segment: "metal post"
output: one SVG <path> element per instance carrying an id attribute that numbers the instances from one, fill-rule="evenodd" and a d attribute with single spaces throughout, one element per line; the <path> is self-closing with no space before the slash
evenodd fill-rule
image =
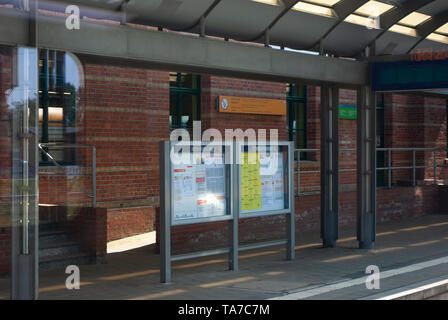
<path id="1" fill-rule="evenodd" d="M 388 153 L 388 169 L 389 167 L 388 172 L 388 186 L 390 190 L 391 187 L 391 176 L 392 172 L 391 165 L 392 167 L 391 155 L 391 151 L 389 148 Z"/>
<path id="2" fill-rule="evenodd" d="M 358 123 L 357 158 L 357 168 L 358 172 L 357 183 L 357 238 L 359 242 L 359 248 L 364 249 L 372 249 L 374 244 L 376 232 L 376 157 L 375 135 L 376 133 L 375 99 L 375 95 L 368 86 L 358 89 Z"/>
<path id="3" fill-rule="evenodd" d="M 293 260 L 295 257 L 295 205 L 294 182 L 294 142 L 290 142 L 288 146 L 288 180 L 289 192 L 288 190 L 289 198 L 289 204 L 290 214 L 286 217 L 287 223 L 286 231 L 288 240 L 287 242 L 286 253 L 287 251 L 286 258 L 288 260 Z"/>
<path id="4" fill-rule="evenodd" d="M 171 243 L 170 245 L 171 237 L 170 231 L 171 223 L 171 219 L 170 215 L 171 209 L 170 176 L 170 141 L 162 141 L 160 144 L 160 214 L 160 223 L 159 227 L 160 231 L 160 281 L 163 283 L 167 283 L 171 282 Z"/>
<path id="5" fill-rule="evenodd" d="M 8 103 L 12 106 L 17 106 L 12 116 L 12 155 L 14 170 L 12 170 L 12 208 L 11 221 L 12 228 L 11 243 L 11 299 L 30 300 L 38 298 L 38 225 L 39 221 L 38 214 L 38 154 L 37 149 L 38 107 L 38 82 L 37 78 L 38 72 L 38 49 L 21 47 L 14 50 L 14 67 L 19 75 L 17 86 L 13 89 L 16 94 L 11 94 Z"/>
<path id="6" fill-rule="evenodd" d="M 434 150 L 433 154 L 433 158 L 434 164 L 433 162 L 434 170 L 434 184 L 437 185 L 437 165 L 436 150 Z"/>
<path id="7" fill-rule="evenodd" d="M 299 149 L 297 156 L 297 195 L 300 195 L 300 166 L 301 162 L 300 161 L 301 152 Z"/>
<path id="8" fill-rule="evenodd" d="M 205 37 L 205 16 L 201 16 L 200 19 L 200 37 Z"/>
<path id="9" fill-rule="evenodd" d="M 338 222 L 339 200 L 338 176 L 339 148 L 338 126 L 339 122 L 339 106 L 338 87 L 321 86 L 321 106 L 320 110 L 321 118 L 321 235 L 324 247 L 334 247 L 338 238 Z"/>
<path id="10" fill-rule="evenodd" d="M 416 149 L 412 150 L 413 156 L 413 166 L 412 164 L 413 170 L 413 185 L 415 188 L 416 184 L 416 154 L 415 150 Z"/>
<path id="11" fill-rule="evenodd" d="M 233 199 L 232 206 L 232 212 L 233 218 L 231 221 L 231 248 L 229 258 L 229 269 L 234 271 L 238 271 L 239 267 L 238 261 L 239 255 L 238 230 L 239 225 L 240 205 L 239 193 L 240 183 L 239 179 L 240 173 L 240 167 L 237 160 L 240 155 L 241 145 L 237 143 L 232 144 L 233 151 L 233 155 L 231 167 L 235 168 L 231 171 L 232 173 L 231 184 L 232 182 L 232 195 Z"/>
<path id="12" fill-rule="evenodd" d="M 129 0 L 125 0 L 127 1 L 122 2 L 120 9 L 121 13 L 120 24 L 122 25 L 126 25 L 127 23 L 127 7 Z"/>
<path id="13" fill-rule="evenodd" d="M 96 147 L 94 146 L 92 146 L 92 188 L 92 207 L 95 208 L 96 206 Z"/>

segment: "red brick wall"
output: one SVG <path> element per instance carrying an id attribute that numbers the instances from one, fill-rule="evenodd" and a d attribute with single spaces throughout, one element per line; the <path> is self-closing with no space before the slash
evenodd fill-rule
<path id="1" fill-rule="evenodd" d="M 254 81 L 204 75 L 202 78 L 202 112 L 201 110 L 202 129 L 214 128 L 220 130 L 224 137 L 225 129 L 240 129 L 245 130 L 249 128 L 254 128 L 258 134 L 258 129 L 266 129 L 267 139 L 269 139 L 269 129 L 278 129 L 278 140 L 287 140 L 286 125 L 286 116 L 281 116 L 259 115 L 220 113 L 217 110 L 217 97 L 221 95 L 248 97 L 256 97 L 261 98 L 286 100 L 286 88 L 285 84 L 272 82 L 260 81 Z"/>
<path id="2" fill-rule="evenodd" d="M 107 216 L 107 240 L 110 241 L 147 232 L 154 229 L 155 210 L 155 206 L 144 206 L 146 207 L 118 208 L 108 209 Z"/>
<path id="3" fill-rule="evenodd" d="M 446 145 L 446 138 L 444 134 L 446 126 L 446 112 L 444 108 L 444 100 L 406 96 L 404 105 L 399 103 L 403 98 L 389 93 L 386 97 L 385 131 L 386 137 L 386 147 L 420 147 L 428 144 L 430 134 L 437 137 L 437 146 Z M 390 189 L 377 189 L 378 202 L 377 213 L 378 222 L 382 222 L 414 216 L 439 212 L 438 201 L 439 194 L 436 186 L 425 187 L 405 187 Z M 226 245 L 229 233 L 228 223 L 213 223 L 190 226 L 172 227 L 172 247 L 175 254 L 198 249 L 208 249 Z M 241 220 L 239 228 L 240 242 L 271 240 L 284 237 L 285 220 L 283 215 Z M 341 226 L 356 224 L 356 171 L 340 173 L 340 205 L 339 222 Z M 296 223 L 297 233 L 320 229 L 320 194 L 296 197 Z M 357 120 L 341 119 L 339 124 L 340 154 L 340 169 L 356 169 L 356 150 L 349 151 L 343 149 L 355 149 L 357 142 Z M 308 87 L 308 148 L 320 148 L 320 122 L 319 118 L 320 90 L 315 87 Z M 216 93 L 204 98 L 205 104 L 210 103 L 209 113 L 203 120 L 203 128 L 212 127 L 218 117 L 217 127 L 221 128 L 235 125 L 229 123 L 232 119 L 221 120 L 221 115 L 215 111 L 216 96 L 220 94 L 220 87 L 209 90 Z M 320 173 L 301 173 L 301 192 L 319 190 L 320 180 Z M 319 152 L 311 152 L 309 160 L 301 162 L 301 170 L 319 170 L 320 166 Z M 340 89 L 340 104 L 357 105 L 356 91 Z M 409 152 L 399 153 L 393 156 L 393 165 L 408 165 L 412 159 Z M 403 170 L 394 181 L 401 179 L 410 179 L 410 171 Z M 227 90 L 228 78 L 204 86 L 221 85 Z M 264 116 L 258 116 L 257 127 L 264 125 Z M 249 127 L 253 119 L 248 118 L 244 127 Z M 438 121 L 429 122 L 426 118 L 437 117 Z M 272 127 L 271 121 L 267 120 L 268 127 Z M 254 85 L 256 93 L 260 84 Z M 397 114 L 390 114 L 395 107 Z M 424 104 L 422 109 L 421 101 L 429 101 Z M 286 121 L 282 121 L 282 125 L 286 128 Z"/>
<path id="4" fill-rule="evenodd" d="M 154 222 L 154 208 L 159 203 L 159 173 L 158 142 L 169 138 L 169 78 L 167 72 L 135 68 L 91 64 L 83 61 L 85 81 L 78 110 L 78 128 L 77 143 L 96 145 L 97 151 L 97 201 L 99 206 L 107 208 L 108 241 L 153 230 Z M 446 115 L 444 100 L 407 95 L 387 94 L 386 99 L 386 146 L 402 147 L 445 146 Z M 286 99 L 286 84 L 261 81 L 255 81 L 202 75 L 202 129 L 215 128 L 220 130 L 241 128 L 268 129 L 279 129 L 279 140 L 287 140 L 286 117 L 276 116 L 229 114 L 217 113 L 216 100 L 219 95 L 226 95 Z M 177 240 L 181 250 L 202 242 L 209 247 L 218 246 L 226 237 L 227 223 L 213 223 L 213 224 L 178 227 L 173 230 L 174 246 Z M 40 178 L 40 202 L 64 204 L 88 203 L 88 199 L 74 189 L 64 177 Z M 264 240 L 270 238 L 282 237 L 284 232 L 284 216 L 244 219 L 239 227 L 242 241 Z M 320 195 L 296 197 L 296 217 L 299 230 L 317 230 L 320 223 Z M 355 176 L 354 172 L 340 174 L 341 188 L 340 220 L 341 225 L 354 223 L 356 214 Z M 320 148 L 319 114 L 320 91 L 318 87 L 308 86 L 308 148 Z M 356 148 L 356 120 L 340 120 L 340 148 Z M 319 173 L 308 174 L 302 173 L 301 178 L 302 191 L 319 190 Z M 340 151 L 340 169 L 356 168 L 355 151 Z M 302 161 L 301 170 L 319 170 L 319 152 L 312 152 L 308 161 Z M 340 90 L 340 103 L 356 105 L 356 92 L 352 90 Z M 409 153 L 393 155 L 394 165 L 410 163 Z M 407 203 L 416 203 L 414 189 L 405 189 L 403 201 Z M 89 165 L 89 152 L 79 152 L 78 160 Z M 409 179 L 410 175 L 407 171 L 394 175 L 394 181 Z M 432 170 L 420 171 L 420 178 L 431 177 Z M 385 220 L 394 215 L 387 210 L 379 207 L 379 213 L 384 211 Z M 5 74 L 2 70 L 2 89 L 7 83 Z M 90 180 L 86 178 L 82 183 L 89 190 Z M 7 70 L 9 62 L 5 60 L 3 70 Z M 422 212 L 429 212 L 431 208 L 424 208 Z M 391 200 L 378 196 L 386 202 Z M 6 141 L 2 135 L 2 144 Z"/>
<path id="5" fill-rule="evenodd" d="M 441 98 L 425 97 L 413 94 L 386 94 L 385 105 L 385 115 L 386 147 L 401 148 L 447 148 L 446 133 L 446 100 Z M 412 151 L 393 151 L 391 157 L 393 166 L 412 166 Z M 412 170 L 408 169 L 401 169 L 392 171 L 392 184 L 410 184 L 412 180 Z M 416 163 L 420 166 L 424 165 L 429 166 L 433 166 L 433 152 L 429 151 L 416 151 Z M 434 175 L 432 168 L 416 170 L 416 178 L 417 182 L 427 179 L 433 179 Z M 446 152 L 440 150 L 437 154 L 437 165 L 442 166 L 446 157 Z M 438 169 L 438 179 L 447 179 L 447 167 Z"/>
<path id="6" fill-rule="evenodd" d="M 144 69 L 130 68 L 83 63 L 85 82 L 81 97 L 81 103 L 77 109 L 78 121 L 77 126 L 80 130 L 77 135 L 77 143 L 92 145 L 96 146 L 97 180 L 97 206 L 108 208 L 108 241 L 153 230 L 154 211 L 153 206 L 158 203 L 159 178 L 158 141 L 169 138 L 169 91 L 168 73 Z M 41 202 L 67 204 L 90 203 L 88 199 L 64 177 L 43 177 L 40 182 L 40 190 Z M 91 165 L 89 150 L 76 159 L 79 164 Z M 91 181 L 89 176 L 80 182 L 89 192 L 91 189 Z M 46 168 L 40 171 L 48 171 L 55 170 Z"/>

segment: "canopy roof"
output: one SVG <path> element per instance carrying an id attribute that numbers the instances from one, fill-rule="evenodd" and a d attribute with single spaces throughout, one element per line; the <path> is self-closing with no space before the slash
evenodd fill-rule
<path id="1" fill-rule="evenodd" d="M 304 1 L 288 0 L 73 0 L 67 1 L 39 0 L 39 8 L 44 10 L 64 12 L 68 5 L 78 5 L 81 11 L 81 17 L 118 21 L 122 20 L 125 12 L 126 23 L 141 24 L 171 30 L 240 41 L 253 42 L 299 50 L 320 51 L 342 57 L 359 57 L 366 47 L 374 43 L 377 55 L 402 55 L 417 49 L 448 50 L 448 0 L 308 0 Z M 1 5 L 17 5 L 17 0 L 0 0 Z"/>

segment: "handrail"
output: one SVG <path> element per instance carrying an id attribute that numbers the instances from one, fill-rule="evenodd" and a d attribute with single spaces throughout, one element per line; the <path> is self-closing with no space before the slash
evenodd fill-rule
<path id="1" fill-rule="evenodd" d="M 412 169 L 412 174 L 413 186 L 416 186 L 416 169 L 433 168 L 434 170 L 434 184 L 437 184 L 437 168 L 440 168 L 442 166 L 437 165 L 437 152 L 447 151 L 448 148 L 376 148 L 376 152 L 388 152 L 388 166 L 376 168 L 377 171 L 387 170 L 389 174 L 388 175 L 388 188 L 392 188 L 391 177 L 392 170 L 405 169 Z M 412 166 L 392 166 L 392 159 L 391 155 L 392 151 L 412 151 Z M 300 168 L 301 159 L 300 161 L 300 154 L 303 152 L 317 152 L 321 149 L 297 149 L 294 151 L 298 153 L 297 160 L 297 195 L 299 196 L 308 194 L 312 194 L 309 192 L 301 192 L 300 183 L 300 173 L 316 173 L 321 171 L 319 170 L 312 170 L 302 171 Z M 433 154 L 433 165 L 416 166 L 416 151 L 431 151 Z M 339 169 L 338 172 L 349 172 L 358 171 L 355 167 L 354 169 Z M 341 148 L 340 151 L 356 151 L 356 148 Z M 314 194 L 317 192 L 311 192 Z"/>
<path id="2" fill-rule="evenodd" d="M 87 197 L 92 199 L 92 207 L 96 207 L 96 150 L 95 146 L 91 145 L 71 144 L 46 143 L 45 143 L 39 143 L 38 147 L 43 154 L 48 157 L 53 164 L 65 174 L 68 175 L 66 169 L 61 165 L 44 149 L 45 147 L 62 148 L 92 148 L 92 194 L 90 194 L 78 183 L 77 179 L 68 180 L 72 183 L 78 187 Z"/>

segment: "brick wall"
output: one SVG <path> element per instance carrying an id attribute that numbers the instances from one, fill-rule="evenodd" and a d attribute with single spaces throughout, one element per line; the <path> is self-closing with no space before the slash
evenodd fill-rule
<path id="1" fill-rule="evenodd" d="M 433 145 L 442 146 L 446 145 L 446 120 L 445 100 L 392 94 L 386 94 L 385 127 L 386 147 L 420 147 L 434 141 Z M 382 222 L 439 212 L 439 192 L 436 186 L 390 188 L 377 190 L 378 201 L 377 214 L 378 222 Z M 229 233 L 228 222 L 176 227 L 172 228 L 172 246 L 174 254 L 199 249 L 209 249 L 227 245 Z M 203 107 L 208 109 L 203 120 L 203 129 L 215 125 L 221 129 L 235 126 L 223 115 L 216 112 L 216 97 L 220 94 L 231 94 L 226 91 L 231 86 L 236 95 L 251 96 L 252 93 L 237 92 L 239 87 L 247 90 L 245 81 L 239 83 L 227 78 L 217 80 L 206 78 L 204 86 L 210 90 L 203 99 Z M 239 235 L 241 243 L 276 239 L 284 237 L 285 229 L 285 215 L 240 220 Z M 352 225 L 356 224 L 357 205 L 356 200 L 356 171 L 340 173 L 340 206 L 339 220 L 340 226 Z M 295 215 L 297 233 L 320 229 L 320 194 L 295 197 Z M 341 119 L 339 124 L 340 154 L 340 169 L 356 169 L 356 150 L 348 151 L 343 149 L 356 149 L 357 139 L 357 120 Z M 309 86 L 308 91 L 308 148 L 320 148 L 320 117 L 319 113 L 320 97 L 320 88 Z M 319 191 L 320 173 L 301 173 L 301 191 Z M 320 170 L 320 152 L 312 152 L 307 161 L 301 161 L 301 170 Z M 356 91 L 340 89 L 340 104 L 357 105 Z M 409 152 L 397 152 L 392 159 L 392 165 L 409 165 L 412 158 Z M 249 127 L 255 121 L 255 128 L 265 125 L 265 116 L 260 115 L 254 119 L 247 117 L 246 121 L 236 121 L 243 128 Z M 410 179 L 410 170 L 404 171 L 396 175 L 394 182 Z M 252 90 L 257 94 L 264 83 L 253 84 Z M 282 96 L 282 89 L 279 85 L 277 95 L 261 95 L 269 98 Z M 282 130 L 281 126 L 286 127 L 286 119 L 278 119 L 277 127 Z M 266 121 L 267 127 L 276 127 L 268 117 Z M 436 116 L 437 121 L 424 120 Z M 425 155 L 417 153 L 417 159 Z M 420 179 L 430 176 L 421 174 Z M 439 155 L 439 162 L 443 158 Z"/>
<path id="2" fill-rule="evenodd" d="M 385 115 L 386 147 L 401 148 L 447 148 L 446 131 L 446 99 L 430 97 L 426 97 L 413 94 L 387 94 L 385 101 Z M 412 166 L 412 151 L 393 151 L 391 155 L 391 161 L 393 166 Z M 412 182 L 412 176 L 413 174 L 411 169 L 399 169 L 392 172 L 391 180 L 393 184 L 408 185 Z M 429 151 L 416 151 L 416 164 L 420 166 L 433 166 L 433 152 Z M 416 180 L 421 182 L 426 179 L 433 179 L 434 175 L 433 169 L 416 169 Z M 437 164 L 442 167 L 447 154 L 443 150 L 437 153 Z M 446 179 L 448 171 L 446 167 L 438 169 L 438 179 Z"/>
<path id="3" fill-rule="evenodd" d="M 97 206 L 108 208 L 108 241 L 153 230 L 154 211 L 153 206 L 158 203 L 159 185 L 158 141 L 169 138 L 169 90 L 168 73 L 143 69 L 91 64 L 86 62 L 83 64 L 85 83 L 81 95 L 81 103 L 77 106 L 78 124 L 77 143 L 92 145 L 96 146 L 97 180 Z M 64 177 L 42 176 L 40 183 L 41 202 L 54 203 L 65 205 L 69 204 L 90 203 L 88 199 Z M 85 150 L 84 154 L 78 154 L 77 164 L 90 166 L 90 152 Z M 91 191 L 91 181 L 89 176 L 80 182 L 86 190 Z M 45 167 L 41 172 L 54 170 Z"/>
<path id="4" fill-rule="evenodd" d="M 97 149 L 97 202 L 99 206 L 107 208 L 107 240 L 109 241 L 153 230 L 155 210 L 159 202 L 159 173 L 158 142 L 169 138 L 169 77 L 167 72 L 144 69 L 92 64 L 83 60 L 85 84 L 81 92 L 77 115 L 77 143 L 94 145 Z M 426 98 L 413 95 L 387 94 L 386 99 L 386 146 L 401 147 L 446 146 L 446 112 L 444 99 Z M 280 140 L 287 140 L 286 117 L 261 115 L 223 114 L 216 111 L 216 100 L 219 95 L 226 95 L 286 99 L 286 84 L 261 81 L 255 81 L 202 75 L 202 129 L 215 128 L 224 133 L 224 129 L 248 128 L 261 129 L 278 129 Z M 206 247 L 218 247 L 226 237 L 228 230 L 226 222 L 200 225 L 177 227 L 173 230 L 173 246 L 179 246 L 180 251 L 202 244 Z M 78 191 L 63 177 L 46 177 L 42 175 L 40 181 L 40 202 L 63 204 L 86 204 L 89 200 Z M 258 241 L 281 237 L 284 233 L 284 215 L 241 220 L 240 235 L 242 242 Z M 296 218 L 298 231 L 320 229 L 320 195 L 296 197 Z M 356 214 L 355 172 L 340 174 L 341 188 L 340 221 L 342 225 L 354 223 Z M 320 88 L 308 86 L 308 148 L 320 148 Z M 356 120 L 340 120 L 340 146 L 342 148 L 356 148 Z M 387 196 L 399 191 L 379 191 L 379 217 L 384 220 L 395 218 L 397 210 Z M 303 174 L 301 178 L 302 191 L 319 191 L 320 173 Z M 423 214 L 433 209 L 420 206 L 414 188 L 404 188 L 400 199 L 408 205 L 416 204 Z M 340 156 L 341 169 L 356 168 L 356 152 L 342 150 Z M 301 163 L 301 170 L 320 170 L 319 152 L 311 152 L 307 161 Z M 356 105 L 356 91 L 340 89 L 340 103 Z M 1 88 L 7 88 L 10 71 L 10 62 L 4 58 L 2 65 Z M 394 165 L 410 163 L 409 152 L 392 156 Z M 88 151 L 79 151 L 77 159 L 88 166 L 90 157 Z M 409 179 L 410 173 L 405 171 L 394 175 L 394 182 Z M 419 179 L 430 178 L 432 169 L 419 171 Z M 433 189 L 418 189 L 428 198 Z M 8 162 L 7 153 L 0 154 L 0 161 Z M 0 142 L 7 145 L 9 140 L 2 134 Z M 89 190 L 89 179 L 80 182 Z M 427 162 L 430 156 L 424 152 L 423 156 Z M 406 216 L 406 210 L 397 215 Z M 55 169 L 41 168 L 50 172 Z M 6 125 L 2 124 L 1 130 L 5 130 Z"/>
<path id="5" fill-rule="evenodd" d="M 259 129 L 266 129 L 267 139 L 269 139 L 269 129 L 278 129 L 278 140 L 287 140 L 286 125 L 286 116 L 280 116 L 262 115 L 219 113 L 217 110 L 217 97 L 221 95 L 248 97 L 256 97 L 261 98 L 286 100 L 286 88 L 285 84 L 272 82 L 260 81 L 254 81 L 204 75 L 202 78 L 202 109 L 201 113 L 202 129 L 214 128 L 220 130 L 224 138 L 225 129 L 240 129 L 245 130 L 249 128 L 253 128 L 258 132 Z"/>

